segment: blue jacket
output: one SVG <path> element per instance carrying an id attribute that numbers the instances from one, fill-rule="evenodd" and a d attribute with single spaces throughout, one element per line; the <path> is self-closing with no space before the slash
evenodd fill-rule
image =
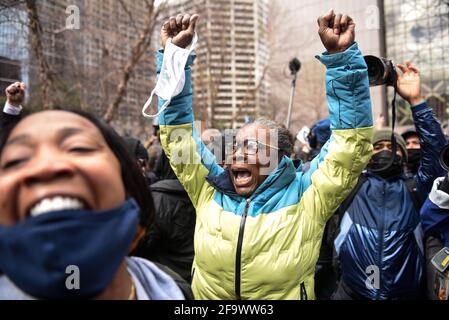
<path id="1" fill-rule="evenodd" d="M 365 173 L 367 180 L 360 188 L 344 215 L 340 227 L 340 232 L 335 241 L 335 246 L 341 266 L 341 279 L 356 297 L 371 299 L 393 299 L 410 298 L 419 296 L 423 273 L 424 259 L 421 227 L 419 221 L 419 213 L 415 208 L 410 194 L 405 183 L 405 178 L 400 178 L 388 181 L 370 173 Z M 412 107 L 412 111 L 416 128 L 420 138 L 422 158 L 420 167 L 415 177 L 417 198 L 424 201 L 430 191 L 434 179 L 444 173 L 439 164 L 439 152 L 445 144 L 445 139 L 440 127 L 427 103 L 423 103 Z"/>
<path id="2" fill-rule="evenodd" d="M 421 210 L 421 224 L 426 235 L 432 235 L 442 240 L 445 247 L 449 247 L 449 194 L 437 188 L 444 179 L 444 177 L 435 180 L 433 188 Z"/>

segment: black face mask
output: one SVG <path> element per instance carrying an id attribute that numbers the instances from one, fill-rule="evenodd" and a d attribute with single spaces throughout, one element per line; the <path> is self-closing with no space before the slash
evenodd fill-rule
<path id="1" fill-rule="evenodd" d="M 402 174 L 403 170 L 402 161 L 402 157 L 396 154 L 394 156 L 394 161 L 390 166 L 386 167 L 391 161 L 392 155 L 392 151 L 385 150 L 380 152 L 373 155 L 367 167 L 368 171 L 369 171 L 385 179 L 398 178 Z"/>
<path id="2" fill-rule="evenodd" d="M 420 165 L 421 157 L 421 150 L 419 149 L 408 149 L 408 161 L 406 165 L 408 170 L 414 175 L 416 175 L 417 172 Z"/>

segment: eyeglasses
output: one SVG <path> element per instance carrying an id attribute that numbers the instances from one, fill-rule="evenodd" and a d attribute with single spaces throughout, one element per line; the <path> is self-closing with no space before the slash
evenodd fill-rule
<path id="1" fill-rule="evenodd" d="M 234 141 L 232 150 L 233 154 L 237 152 L 237 151 L 241 149 L 245 155 L 254 155 L 258 152 L 259 148 L 259 146 L 263 146 L 277 150 L 279 150 L 279 148 L 271 145 L 260 142 L 254 139 L 246 139 L 241 142 Z"/>

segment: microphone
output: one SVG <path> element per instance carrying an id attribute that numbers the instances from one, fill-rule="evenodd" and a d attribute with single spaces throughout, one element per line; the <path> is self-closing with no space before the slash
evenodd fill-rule
<path id="1" fill-rule="evenodd" d="M 294 57 L 289 63 L 289 68 L 291 72 L 292 80 L 291 88 L 290 97 L 287 116 L 286 123 L 286 128 L 289 129 L 290 125 L 292 109 L 293 105 L 294 92 L 295 92 L 297 74 L 301 67 L 301 63 L 298 58 Z"/>
<path id="2" fill-rule="evenodd" d="M 301 63 L 298 58 L 294 57 L 289 63 L 289 68 L 291 72 L 292 75 L 296 74 L 300 69 L 301 67 Z"/>

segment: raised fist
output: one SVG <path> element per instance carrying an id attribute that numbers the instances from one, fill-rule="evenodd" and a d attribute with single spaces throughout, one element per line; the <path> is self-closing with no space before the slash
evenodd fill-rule
<path id="1" fill-rule="evenodd" d="M 171 17 L 163 23 L 161 30 L 161 43 L 163 48 L 165 48 L 166 42 L 169 38 L 172 38 L 172 43 L 177 46 L 182 48 L 186 48 L 191 42 L 193 38 L 196 23 L 199 18 L 199 14 L 193 14 L 192 16 L 188 14 L 179 14 L 175 17 Z"/>
<path id="2" fill-rule="evenodd" d="M 318 32 L 322 42 L 326 49 L 331 54 L 344 51 L 348 48 L 354 43 L 355 37 L 355 24 L 351 17 L 347 15 L 337 14 L 334 13 L 333 9 L 330 9 L 325 15 L 318 18 L 319 31 Z"/>
<path id="3" fill-rule="evenodd" d="M 5 91 L 8 103 L 14 106 L 19 106 L 24 102 L 25 94 L 25 84 L 21 82 L 15 82 L 7 87 Z"/>

